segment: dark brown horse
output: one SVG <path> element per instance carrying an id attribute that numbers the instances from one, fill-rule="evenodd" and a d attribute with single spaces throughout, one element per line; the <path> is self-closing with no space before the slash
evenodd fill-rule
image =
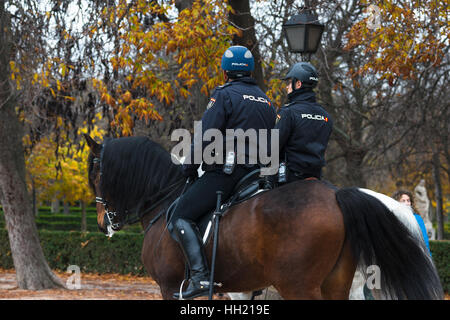
<path id="1" fill-rule="evenodd" d="M 381 282 L 380 292 L 389 298 L 406 299 L 440 299 L 444 296 L 435 267 L 420 243 L 383 203 L 370 195 L 355 188 L 336 190 L 321 181 L 297 181 L 258 195 L 229 209 L 221 219 L 215 279 L 223 285 L 215 292 L 244 292 L 257 290 L 273 285 L 284 299 L 347 299 L 358 262 L 362 266 L 374 265 L 379 266 Z M 142 261 L 149 274 L 159 285 L 164 299 L 171 299 L 173 293 L 178 291 L 184 276 L 185 265 L 182 252 L 167 231 L 167 221 L 159 217 L 182 191 L 184 182 L 178 166 L 172 163 L 170 155 L 158 145 L 147 138 L 133 137 L 106 140 L 101 146 L 86 135 L 92 153 L 89 159 L 89 181 L 98 199 L 97 208 L 99 229 L 106 233 L 113 229 L 118 230 L 134 216 L 139 218 L 146 232 L 142 250 Z M 211 241 L 206 247 L 206 252 L 211 259 Z"/>

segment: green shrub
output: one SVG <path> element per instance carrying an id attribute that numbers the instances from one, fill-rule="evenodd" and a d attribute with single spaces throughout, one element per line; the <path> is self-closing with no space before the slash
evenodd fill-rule
<path id="1" fill-rule="evenodd" d="M 81 227 L 81 222 L 79 223 L 54 222 L 53 222 L 52 221 L 48 222 L 36 222 L 37 227 L 39 230 L 58 231 L 80 231 Z M 87 224 L 87 231 L 93 232 L 97 232 L 98 230 L 97 224 L 93 225 L 94 224 Z"/>
<path id="2" fill-rule="evenodd" d="M 65 231 L 81 231 L 81 212 L 79 208 L 73 207 L 72 206 L 69 214 L 51 213 L 49 208 L 44 207 L 39 209 L 38 214 L 35 219 L 38 230 Z M 92 232 L 98 232 L 96 208 L 88 208 L 86 216 L 87 231 Z M 123 233 L 142 233 L 142 228 L 139 223 L 123 227 Z M 5 228 L 5 223 L 3 213 L 0 209 L 0 228 Z"/>
<path id="3" fill-rule="evenodd" d="M 430 247 L 432 254 L 433 260 L 435 264 L 438 271 L 439 275 L 444 291 L 448 293 L 450 292 L 450 241 L 444 241 L 430 241 Z"/>
<path id="4" fill-rule="evenodd" d="M 39 230 L 39 236 L 44 254 L 51 268 L 59 270 L 66 271 L 69 265 L 75 265 L 79 266 L 82 272 L 97 273 L 117 273 L 122 274 L 145 275 L 146 273 L 141 261 L 141 251 L 144 234 L 120 233 L 116 233 L 112 238 L 108 238 L 104 235 L 100 233 L 89 233 L 57 231 L 51 231 Z M 6 230 L 0 230 L 0 267 L 7 269 L 13 268 L 13 265 L 7 232 Z"/>

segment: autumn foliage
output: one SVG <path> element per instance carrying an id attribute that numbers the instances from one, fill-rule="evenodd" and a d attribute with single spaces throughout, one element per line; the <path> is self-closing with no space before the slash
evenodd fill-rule
<path id="1" fill-rule="evenodd" d="M 117 75 L 116 79 L 93 79 L 93 85 L 100 93 L 102 102 L 113 108 L 115 117 L 111 125 L 120 127 L 122 135 L 131 135 L 135 119 L 154 120 L 163 120 L 157 109 L 172 104 L 176 96 L 186 98 L 191 95 L 190 90 L 194 84 L 200 84 L 203 95 L 209 95 L 210 91 L 222 82 L 220 64 L 221 55 L 230 44 L 231 38 L 238 30 L 226 22 L 227 14 L 230 9 L 225 1 L 207 0 L 195 1 L 191 8 L 185 9 L 175 18 L 150 24 L 142 16 L 170 16 L 170 11 L 174 10 L 173 5 L 159 5 L 155 2 L 137 1 L 131 7 L 123 0 L 116 6 L 104 9 L 102 18 L 98 25 L 92 28 L 92 32 L 105 32 L 113 27 L 121 36 L 113 50 L 109 63 Z"/>
<path id="2" fill-rule="evenodd" d="M 391 0 L 375 1 L 360 1 L 368 6 L 369 17 L 355 24 L 347 35 L 346 49 L 353 49 L 359 46 L 368 58 L 367 62 L 358 70 L 352 70 L 352 74 L 377 73 L 381 79 L 387 79 L 390 85 L 393 85 L 395 78 L 409 79 L 414 77 L 414 73 L 424 67 L 437 66 L 441 63 L 449 40 L 450 26 L 448 19 L 448 1 L 425 1 L 417 0 L 400 2 Z"/>
<path id="3" fill-rule="evenodd" d="M 53 134 L 40 140 L 26 159 L 27 174 L 29 190 L 36 190 L 37 201 L 50 201 L 53 199 L 64 199 L 65 202 L 73 204 L 78 201 L 82 201 L 88 204 L 95 197 L 88 185 L 87 179 L 88 171 L 88 158 L 90 150 L 84 141 L 74 144 L 68 141 L 63 145 L 58 147 L 55 142 Z M 96 126 L 90 133 L 93 138 L 102 139 L 105 132 Z M 85 127 L 78 130 L 80 137 L 83 133 L 87 133 L 87 128 Z M 29 144 L 28 135 L 24 139 L 25 145 Z"/>

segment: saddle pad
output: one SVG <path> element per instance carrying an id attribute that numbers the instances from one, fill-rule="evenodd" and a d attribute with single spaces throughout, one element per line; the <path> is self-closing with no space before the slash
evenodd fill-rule
<path id="1" fill-rule="evenodd" d="M 200 221 L 196 221 L 199 231 L 200 235 L 202 235 L 203 243 L 206 244 L 211 237 L 213 228 L 213 218 L 215 209 L 210 212 L 202 217 Z M 235 202 L 231 202 L 231 199 L 233 199 L 233 196 L 221 205 L 221 213 L 222 211 L 221 217 L 225 214 L 229 208 L 236 204 L 240 203 L 251 198 L 256 195 L 263 192 L 268 191 L 268 189 L 258 189 L 249 194 Z M 170 218 L 178 200 L 178 197 L 170 206 L 166 214 L 166 223 L 170 222 Z M 169 230 L 170 234 L 173 230 Z M 250 185 L 247 187 L 249 188 L 252 186 Z M 241 192 L 246 190 L 244 188 Z"/>

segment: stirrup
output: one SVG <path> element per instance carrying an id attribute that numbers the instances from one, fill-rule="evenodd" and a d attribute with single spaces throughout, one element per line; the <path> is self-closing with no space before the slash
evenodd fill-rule
<path id="1" fill-rule="evenodd" d="M 183 279 L 183 280 L 180 286 L 179 292 L 179 296 L 178 300 L 184 300 L 183 297 L 182 290 L 183 292 L 183 286 L 186 280 L 187 279 Z"/>
<path id="2" fill-rule="evenodd" d="M 184 300 L 183 297 L 183 287 L 185 282 L 187 281 L 191 281 L 191 279 L 185 279 L 184 279 L 181 284 L 179 290 L 179 296 L 178 300 Z M 209 286 L 210 282 L 206 280 L 198 282 L 205 287 L 208 286 L 209 289 Z M 214 287 L 222 287 L 222 283 L 220 283 L 214 282 Z"/>
<path id="3" fill-rule="evenodd" d="M 178 300 L 185 300 L 183 296 L 183 287 L 186 280 L 187 280 L 190 284 L 192 280 L 190 279 L 184 279 L 181 284 L 180 287 L 178 294 Z M 205 280 L 201 281 L 199 283 L 200 286 L 204 287 L 203 290 L 209 290 L 209 281 Z M 193 299 L 200 296 L 206 296 L 206 294 L 203 294 L 199 292 L 199 293 L 196 294 L 189 298 L 187 299 Z M 189 285 L 188 285 L 186 289 L 190 288 L 189 287 Z M 173 294 L 176 295 L 176 294 L 177 293 Z M 194 284 L 193 286 L 195 286 Z"/>

